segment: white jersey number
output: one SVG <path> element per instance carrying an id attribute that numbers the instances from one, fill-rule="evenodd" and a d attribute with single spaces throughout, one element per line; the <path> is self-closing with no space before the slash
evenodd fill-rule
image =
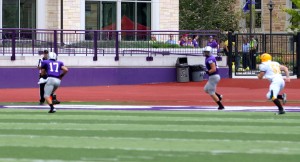
<path id="1" fill-rule="evenodd" d="M 54 72 L 58 72 L 58 67 L 59 67 L 57 62 L 55 62 L 51 63 L 53 62 L 49 63 L 50 67 L 50 71 L 52 72 L 56 71 Z"/>

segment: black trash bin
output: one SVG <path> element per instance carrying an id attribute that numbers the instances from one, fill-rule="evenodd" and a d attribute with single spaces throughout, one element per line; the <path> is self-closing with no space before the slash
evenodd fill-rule
<path id="1" fill-rule="evenodd" d="M 203 81 L 203 80 L 205 73 L 205 66 L 203 65 L 190 65 L 189 68 L 190 73 L 191 77 L 190 77 L 193 82 L 198 82 Z"/>
<path id="2" fill-rule="evenodd" d="M 187 57 L 180 57 L 178 58 L 177 59 L 176 64 L 177 78 L 177 82 L 188 82 L 190 81 L 189 76 L 189 66 L 187 61 Z"/>

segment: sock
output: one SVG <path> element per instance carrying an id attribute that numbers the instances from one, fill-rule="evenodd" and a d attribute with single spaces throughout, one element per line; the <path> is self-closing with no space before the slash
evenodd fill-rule
<path id="1" fill-rule="evenodd" d="M 220 101 L 215 102 L 219 105 L 219 108 L 224 108 L 224 107 Z"/>
<path id="2" fill-rule="evenodd" d="M 282 95 L 277 95 L 277 99 L 283 99 Z"/>
<path id="3" fill-rule="evenodd" d="M 276 99 L 272 101 L 274 102 L 274 104 L 278 107 L 279 111 L 283 111 L 283 108 L 279 100 L 280 99 Z"/>
<path id="4" fill-rule="evenodd" d="M 49 105 L 52 111 L 54 108 L 53 104 L 49 104 Z"/>
<path id="5" fill-rule="evenodd" d="M 52 98 L 52 100 L 56 100 L 56 95 L 55 94 L 51 94 Z"/>
<path id="6" fill-rule="evenodd" d="M 215 92 L 216 96 L 218 97 L 219 101 L 222 101 L 221 94 L 219 94 Z"/>

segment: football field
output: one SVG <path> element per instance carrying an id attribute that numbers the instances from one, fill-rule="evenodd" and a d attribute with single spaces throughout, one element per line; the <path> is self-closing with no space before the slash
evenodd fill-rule
<path id="1" fill-rule="evenodd" d="M 289 111 L 284 115 L 274 115 L 273 110 L 261 112 L 255 111 L 206 111 L 188 111 L 184 109 L 180 111 L 176 108 L 152 111 L 139 110 L 135 107 L 131 111 L 107 110 L 58 109 L 56 114 L 47 114 L 48 108 L 28 108 L 24 107 L 0 108 L 0 161 L 7 162 L 82 162 L 86 161 L 105 162 L 242 162 L 298 162 L 300 158 L 300 113 Z"/>

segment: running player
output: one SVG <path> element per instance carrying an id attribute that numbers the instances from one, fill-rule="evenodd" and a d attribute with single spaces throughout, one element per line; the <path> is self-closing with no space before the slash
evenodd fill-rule
<path id="1" fill-rule="evenodd" d="M 43 61 L 42 64 L 41 69 L 41 73 L 42 77 L 46 75 L 47 75 L 47 81 L 45 85 L 45 88 L 44 97 L 50 107 L 50 109 L 49 113 L 55 113 L 56 111 L 56 109 L 54 108 L 52 100 L 50 96 L 55 92 L 60 85 L 62 79 L 68 71 L 68 68 L 64 66 L 64 63 L 60 61 L 57 61 L 57 57 L 56 53 L 52 52 L 51 51 L 48 55 L 48 60 Z M 62 74 L 61 72 L 62 70 Z"/>
<path id="2" fill-rule="evenodd" d="M 43 105 L 45 101 L 44 96 L 44 88 L 47 81 L 47 75 L 44 75 L 42 78 L 41 71 L 41 66 L 43 61 L 48 60 L 48 52 L 49 54 L 48 50 L 44 50 L 43 53 L 43 57 L 39 59 L 37 68 L 39 69 L 39 83 L 38 81 L 39 87 L 40 97 L 39 104 L 42 105 Z M 60 101 L 58 101 L 55 94 L 51 94 L 52 98 L 54 104 L 60 104 Z"/>
<path id="3" fill-rule="evenodd" d="M 260 73 L 257 75 L 258 79 L 263 79 L 264 75 L 266 79 L 267 79 L 271 82 L 269 88 L 269 90 L 267 94 L 267 99 L 272 100 L 275 105 L 277 106 L 279 111 L 275 114 L 285 114 L 285 111 L 280 101 L 281 100 L 282 100 L 284 105 L 287 101 L 287 96 L 284 92 L 282 95 L 279 95 L 279 92 L 283 90 L 285 85 L 285 81 L 287 82 L 290 82 L 288 67 L 281 65 L 277 62 L 273 61 L 271 61 L 272 59 L 271 55 L 267 53 L 263 53 L 260 58 L 262 63 L 259 66 Z M 284 71 L 286 76 L 285 80 L 284 82 L 283 75 L 282 77 L 281 71 Z"/>
<path id="4" fill-rule="evenodd" d="M 206 46 L 203 51 L 205 57 L 206 57 L 205 61 L 205 65 L 207 70 L 206 72 L 209 76 L 209 78 L 204 88 L 204 91 L 209 94 L 212 98 L 218 105 L 218 110 L 223 110 L 224 108 L 223 104 L 221 103 L 222 97 L 223 96 L 217 93 L 216 94 L 216 89 L 217 85 L 220 80 L 220 75 L 219 75 L 217 63 L 215 57 L 211 54 L 212 50 L 213 49 L 209 46 Z"/>

